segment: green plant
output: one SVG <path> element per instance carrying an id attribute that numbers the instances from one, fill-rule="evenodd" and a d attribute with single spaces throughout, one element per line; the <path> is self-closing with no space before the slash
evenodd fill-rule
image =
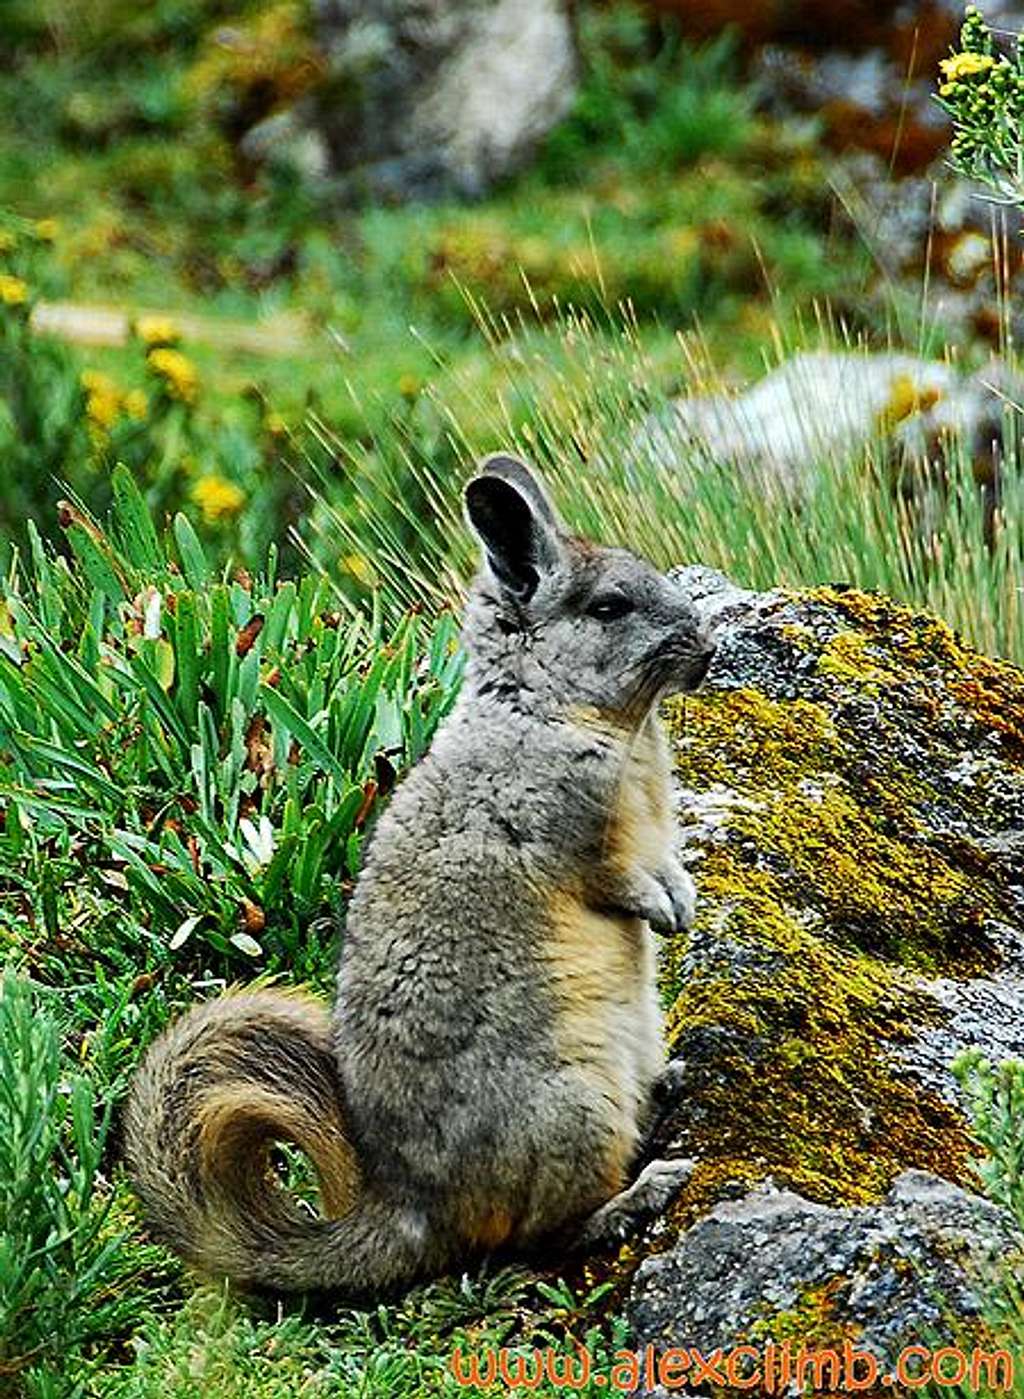
<path id="1" fill-rule="evenodd" d="M 217 577 L 186 517 L 175 517 L 173 552 L 161 541 L 129 472 L 121 466 L 113 474 L 114 511 L 106 531 L 78 506 L 64 506 L 63 525 L 71 558 L 50 555 L 34 531 L 32 579 L 7 586 L 0 610 L 0 789 L 6 813 L 0 838 L 0 877 L 19 889 L 26 861 L 39 870 L 41 851 L 65 877 L 43 898 L 42 920 L 57 929 L 57 905 L 73 914 L 90 893 L 122 891 L 122 914 L 159 933 L 162 960 L 186 957 L 195 939 L 222 955 L 301 964 L 311 918 L 340 906 L 343 887 L 356 873 L 363 836 L 397 773 L 422 753 L 455 695 L 461 668 L 450 614 L 429 633 L 412 615 L 387 632 L 375 621 L 344 612 L 328 578 L 314 571 L 298 582 L 278 581 L 274 552 L 261 576 Z"/>
<path id="2" fill-rule="evenodd" d="M 205 386 L 195 360 L 179 346 L 180 333 L 172 317 L 138 316 L 126 354 L 127 378 L 87 366 L 55 336 L 37 333 L 31 315 L 43 295 L 58 285 L 53 241 L 63 236 L 53 220 L 28 220 L 0 210 L 0 550 L 12 541 L 25 545 L 28 521 L 41 525 L 53 516 L 57 498 L 71 491 L 97 513 L 107 509 L 112 466 L 123 463 L 141 485 L 150 508 L 159 515 L 185 507 L 207 544 L 250 563 L 264 556 L 269 540 L 283 534 L 298 511 L 298 496 L 284 463 L 290 449 L 287 431 L 256 391 L 248 394 L 228 416 L 200 412 Z"/>
<path id="3" fill-rule="evenodd" d="M 977 1048 L 962 1052 L 951 1066 L 976 1138 L 983 1151 L 976 1163 L 987 1197 L 1011 1211 L 1019 1226 L 1024 1229 L 1024 1062 L 1013 1059 L 995 1063 Z M 968 1354 L 980 1343 L 985 1362 L 968 1383 L 951 1386 L 948 1381 L 930 1383 L 923 1392 L 932 1395 L 955 1393 L 965 1399 L 971 1396 L 1024 1395 L 1024 1377 L 1017 1362 L 1024 1340 L 1024 1299 L 1016 1269 L 1004 1266 L 1005 1260 L 993 1259 L 994 1266 L 979 1280 L 982 1299 L 982 1326 L 966 1331 L 960 1347 Z"/>
<path id="4" fill-rule="evenodd" d="M 960 1054 L 953 1066 L 975 1134 L 986 1155 L 978 1161 L 978 1170 L 990 1198 L 1012 1211 L 1024 1230 L 1024 1061 L 1012 1059 L 996 1064 L 977 1049 Z"/>
<path id="5" fill-rule="evenodd" d="M 88 456 L 89 448 L 85 395 L 70 354 L 58 340 L 35 337 L 30 328 L 30 315 L 45 274 L 45 235 L 36 222 L 9 215 L 0 219 L 0 536 L 23 530 L 26 520 L 38 516 L 42 504 L 52 495 L 54 477 L 68 470 L 74 475 Z"/>
<path id="6" fill-rule="evenodd" d="M 612 159 L 635 171 L 661 173 L 704 156 L 734 154 L 751 138 L 754 94 L 735 83 L 733 37 L 728 30 L 701 48 L 684 42 L 671 19 L 656 23 L 636 5 L 619 3 L 608 8 L 584 7 L 580 16 L 583 80 L 570 115 L 545 140 L 537 164 L 539 178 L 559 183 L 580 181 L 595 163 Z"/>

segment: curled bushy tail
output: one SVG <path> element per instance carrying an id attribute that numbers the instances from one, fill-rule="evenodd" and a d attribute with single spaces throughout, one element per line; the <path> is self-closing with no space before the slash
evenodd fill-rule
<path id="1" fill-rule="evenodd" d="M 354 1151 L 347 1140 L 326 1008 L 308 996 L 267 989 L 228 994 L 181 1017 L 149 1050 L 134 1079 L 125 1116 L 125 1155 L 132 1178 L 152 1227 L 188 1261 L 209 1274 L 227 1276 L 244 1285 L 286 1290 L 340 1288 L 354 1295 L 379 1292 L 414 1277 L 420 1262 L 390 1209 L 363 1193 Z M 308 1156 L 317 1173 L 324 1219 L 303 1210 L 274 1179 L 269 1152 L 273 1142 L 292 1142 Z"/>

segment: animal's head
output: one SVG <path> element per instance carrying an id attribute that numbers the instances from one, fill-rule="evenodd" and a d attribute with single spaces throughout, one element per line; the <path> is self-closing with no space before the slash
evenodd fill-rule
<path id="1" fill-rule="evenodd" d="M 466 514 L 483 547 L 483 563 L 467 608 L 465 635 L 478 688 L 515 698 L 517 693 L 547 713 L 589 705 L 628 724 L 638 724 L 664 694 L 697 689 L 707 670 L 714 651 L 680 585 L 625 549 L 606 547 L 568 535 L 542 486 L 530 470 L 516 459 L 502 454 L 487 459 L 465 490 Z"/>

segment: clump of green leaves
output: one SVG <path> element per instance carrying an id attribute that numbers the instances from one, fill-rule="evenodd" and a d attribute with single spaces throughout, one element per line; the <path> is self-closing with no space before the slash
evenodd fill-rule
<path id="1" fill-rule="evenodd" d="M 114 509 L 106 529 L 79 507 L 65 503 L 62 518 L 68 555 L 53 555 L 33 533 L 31 575 L 12 578 L 0 600 L 0 888 L 30 906 L 23 920 L 58 945 L 72 927 L 113 958 L 124 939 L 123 926 L 90 916 L 91 900 L 120 900 L 123 921 L 150 930 L 142 962 L 186 957 L 196 939 L 225 958 L 299 962 L 315 915 L 340 909 L 345 884 L 357 873 L 363 836 L 399 772 L 421 755 L 456 694 L 462 665 L 450 612 L 430 631 L 413 615 L 386 629 L 373 619 L 350 614 L 326 577 L 314 571 L 297 582 L 279 580 L 274 552 L 260 575 L 214 573 L 187 518 L 175 518 L 172 542 L 161 540 L 129 471 L 119 467 L 113 476 Z M 50 864 L 63 875 L 58 885 L 41 875 Z M 40 872 L 39 883 L 22 879 L 25 869 Z"/>
<path id="2" fill-rule="evenodd" d="M 961 173 L 988 186 L 1002 199 L 1019 206 L 1024 200 L 1024 60 L 1019 39 L 1015 44 L 1012 56 L 1000 51 L 979 9 L 972 5 L 967 7 L 958 50 L 940 64 L 943 80 L 939 88 L 939 102 L 953 119 L 954 129 L 951 146 L 952 161 Z"/>
<path id="3" fill-rule="evenodd" d="M 727 31 L 701 48 L 685 42 L 672 19 L 657 21 L 637 5 L 619 4 L 606 8 L 584 7 L 579 20 L 584 76 L 571 114 L 548 135 L 540 153 L 537 168 L 542 179 L 558 182 L 579 182 L 594 163 L 610 157 L 633 170 L 660 174 L 704 156 L 735 154 L 752 136 L 754 93 L 735 82 L 733 36 Z"/>

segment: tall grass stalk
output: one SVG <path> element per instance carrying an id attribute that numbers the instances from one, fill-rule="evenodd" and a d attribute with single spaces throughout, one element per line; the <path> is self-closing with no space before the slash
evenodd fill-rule
<path id="1" fill-rule="evenodd" d="M 339 546 L 366 561 L 392 615 L 414 603 L 442 604 L 458 595 L 473 556 L 459 503 L 459 489 L 484 444 L 502 441 L 540 465 L 570 526 L 580 532 L 632 547 L 663 567 L 698 560 L 755 589 L 841 582 L 881 591 L 939 614 L 982 651 L 1024 661 L 1024 611 L 1021 600 L 1024 553 L 1024 480 L 1015 436 L 1008 430 L 1001 470 L 1001 504 L 991 519 L 965 443 L 951 441 L 937 470 L 897 465 L 881 438 L 848 453 L 832 452 L 809 466 L 796 490 L 765 472 L 708 460 L 682 443 L 673 465 L 660 464 L 639 439 L 646 415 L 666 411 L 667 396 L 627 313 L 613 348 L 588 316 L 568 311 L 555 328 L 481 322 L 490 342 L 491 374 L 449 379 L 444 402 L 434 397 L 422 415 L 433 422 L 432 446 L 424 447 L 423 423 L 396 420 L 391 436 L 374 444 L 372 473 L 365 470 L 365 458 L 318 423 L 320 442 L 364 486 L 360 508 L 341 514 L 322 501 L 313 514 L 308 547 L 321 558 Z M 714 371 L 679 356 L 693 381 L 714 382 Z"/>

